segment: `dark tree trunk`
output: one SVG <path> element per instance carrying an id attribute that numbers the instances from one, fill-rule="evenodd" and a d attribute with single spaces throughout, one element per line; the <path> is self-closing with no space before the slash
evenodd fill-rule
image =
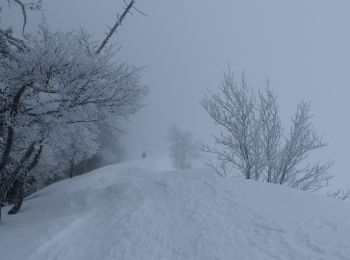
<path id="1" fill-rule="evenodd" d="M 1 201 L 0 204 L 0 226 L 2 222 L 2 209 L 3 205 Z"/>
<path id="2" fill-rule="evenodd" d="M 7 138 L 4 152 L 2 156 L 1 157 L 0 168 L 0 172 L 4 169 L 7 164 L 9 160 L 11 151 L 12 149 L 14 138 L 14 130 L 12 126 L 11 125 L 7 127 L 8 129 Z M 12 121 L 12 123 L 15 122 L 18 112 L 20 104 L 20 100 L 26 88 L 30 86 L 33 83 L 26 83 L 28 84 L 24 84 L 20 89 L 19 88 L 13 99 L 10 111 L 10 117 Z M 2 126 L 3 128 L 3 124 L 2 122 Z"/>
<path id="3" fill-rule="evenodd" d="M 72 161 L 70 162 L 69 177 L 72 178 L 74 177 L 74 161 Z"/>
<path id="4" fill-rule="evenodd" d="M 24 183 L 21 181 L 17 181 L 15 184 L 16 196 L 15 203 L 11 210 L 7 213 L 11 215 L 13 214 L 17 214 L 21 207 L 23 203 L 24 197 Z"/>
<path id="5" fill-rule="evenodd" d="M 5 149 L 1 158 L 0 168 L 0 172 L 4 169 L 8 162 L 10 155 L 11 150 L 12 148 L 14 137 L 14 132 L 12 127 L 10 126 L 9 125 L 7 133 L 7 137 Z"/>
<path id="6" fill-rule="evenodd" d="M 135 2 L 136 1 L 132 0 L 126 7 L 124 11 L 120 17 L 116 22 L 107 35 L 100 46 L 99 47 L 96 52 L 96 54 L 99 54 L 104 47 L 105 47 L 109 40 L 116 31 L 119 26 L 120 26 L 122 22 L 125 18 L 127 14 L 128 14 L 135 3 Z"/>
<path id="7" fill-rule="evenodd" d="M 24 169 L 22 174 L 23 174 L 22 180 L 16 180 L 14 184 L 15 194 L 16 194 L 15 203 L 13 207 L 8 213 L 9 214 L 17 214 L 21 208 L 24 198 L 24 181 L 27 174 L 35 168 L 39 161 L 42 152 L 43 146 L 41 144 L 39 149 L 36 153 L 32 161 L 29 166 Z M 24 157 L 25 158 L 27 159 L 23 160 L 22 168 L 24 163 L 24 162 L 29 159 L 30 156 L 34 150 L 34 143 L 27 151 L 27 152 Z M 16 174 L 18 174 L 20 170 L 20 168 L 18 168 Z"/>

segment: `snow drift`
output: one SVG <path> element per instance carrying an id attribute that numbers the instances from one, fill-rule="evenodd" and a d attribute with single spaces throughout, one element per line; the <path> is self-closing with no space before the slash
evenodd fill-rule
<path id="1" fill-rule="evenodd" d="M 46 188 L 26 200 L 22 211 L 17 216 L 4 216 L 4 222 L 0 227 L 0 259 L 5 260 L 59 260 L 160 259 L 350 259 L 350 204 L 314 194 L 267 184 L 251 182 L 239 179 L 224 179 L 217 177 L 209 169 L 198 169 L 187 171 L 170 171 L 169 163 L 148 159 L 105 167 L 71 180 L 66 180 Z"/>

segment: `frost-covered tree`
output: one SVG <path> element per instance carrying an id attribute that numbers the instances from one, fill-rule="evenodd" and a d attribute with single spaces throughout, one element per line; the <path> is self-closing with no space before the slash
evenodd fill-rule
<path id="1" fill-rule="evenodd" d="M 261 146 L 261 155 L 263 159 L 262 162 L 261 172 L 259 174 L 259 179 L 264 178 L 268 182 L 276 182 L 279 177 L 275 175 L 279 160 L 278 160 L 280 149 L 280 144 L 282 136 L 282 128 L 280 119 L 279 114 L 279 109 L 277 103 L 277 98 L 269 88 L 268 86 L 263 92 L 259 92 L 259 103 L 257 109 L 259 124 L 258 134 L 259 138 L 259 146 Z"/>
<path id="2" fill-rule="evenodd" d="M 172 159 L 175 169 L 188 169 L 192 167 L 192 161 L 199 157 L 199 146 L 200 146 L 199 142 L 194 140 L 194 136 L 189 132 L 179 129 L 177 126 L 173 125 L 168 129 L 168 140 L 170 143 L 170 158 Z"/>
<path id="3" fill-rule="evenodd" d="M 88 51 L 95 47 L 92 42 L 87 42 L 86 34 L 67 33 L 69 34 L 51 33 L 47 28 L 43 28 L 38 36 L 28 37 L 26 44 L 29 51 L 21 52 L 13 52 L 12 58 L 0 68 L 0 75 L 2 79 L 1 90 L 3 101 L 3 119 L 4 139 L 0 170 L 10 171 L 11 165 L 15 168 L 18 163 L 26 161 L 36 153 L 39 149 L 51 136 L 55 129 L 64 126 L 68 129 L 77 124 L 87 125 L 102 122 L 104 118 L 124 118 L 138 110 L 141 106 L 142 99 L 147 90 L 138 83 L 139 77 L 136 68 L 124 64 L 116 65 L 111 61 L 113 54 L 111 48 L 97 54 Z M 28 148 L 14 150 L 14 145 L 17 140 Z M 23 157 L 23 150 L 29 151 L 27 156 Z M 18 173 L 16 179 L 23 174 Z"/>
<path id="4" fill-rule="evenodd" d="M 17 189 L 18 185 L 21 185 L 21 180 L 14 179 L 12 176 L 18 174 L 20 170 L 25 173 L 31 171 L 36 165 L 39 160 L 42 149 L 42 145 L 36 145 L 33 141 L 28 139 L 29 143 L 21 142 L 20 138 L 21 134 L 15 137 L 13 127 L 6 124 L 6 121 L 10 121 L 14 122 L 18 112 L 18 104 L 20 99 L 23 94 L 21 90 L 12 95 L 12 104 L 8 102 L 6 95 L 10 93 L 5 93 L 4 89 L 0 87 L 0 223 L 1 221 L 1 208 L 6 202 L 7 198 L 6 194 L 12 189 L 11 195 L 14 195 L 18 193 L 23 194 L 23 191 Z M 14 36 L 11 28 L 5 28 L 0 25 L 0 68 L 10 62 L 17 62 L 12 55 L 14 51 L 17 52 L 23 52 L 26 48 L 24 41 Z M 22 35 L 24 35 L 27 22 L 27 10 L 39 10 L 41 7 L 41 0 L 25 2 L 21 0 L 10 0 L 6 2 L 10 7 L 13 5 L 19 6 L 22 12 L 23 23 L 22 30 Z M 11 162 L 10 153 L 14 143 L 20 141 L 20 146 L 13 147 L 18 151 L 22 149 L 22 147 L 27 146 L 27 150 L 18 160 L 23 167 L 12 167 L 12 173 L 6 170 L 5 171 L 5 166 Z M 3 7 L 2 4 L 0 4 L 0 15 Z M 27 159 L 31 159 L 31 163 L 26 163 Z M 19 208 L 20 204 L 16 206 Z"/>
<path id="5" fill-rule="evenodd" d="M 331 167 L 331 163 L 327 162 L 326 163 L 318 162 L 314 165 L 302 163 L 309 157 L 310 152 L 326 145 L 313 127 L 311 121 L 312 116 L 310 112 L 310 104 L 302 101 L 298 106 L 296 111 L 292 118 L 292 124 L 289 135 L 285 138 L 285 142 L 278 158 L 279 162 L 278 168 L 275 174 L 277 178 L 277 182 L 280 184 L 288 183 L 291 187 L 306 190 L 316 190 L 326 185 L 331 177 L 328 173 L 329 168 Z"/>
<path id="6" fill-rule="evenodd" d="M 243 176 L 248 179 L 253 179 L 280 184 L 304 190 L 316 190 L 326 185 L 331 177 L 328 172 L 332 164 L 319 162 L 313 164 L 305 162 L 311 152 L 326 145 L 325 144 L 312 125 L 310 109 L 310 105 L 303 101 L 299 104 L 295 113 L 292 117 L 292 123 L 289 134 L 285 136 L 282 129 L 276 97 L 267 85 L 266 91 L 259 92 L 258 99 L 247 84 L 244 74 L 237 81 L 233 73 L 229 72 L 224 74 L 224 79 L 219 87 L 219 94 L 210 93 L 201 102 L 203 106 L 215 123 L 221 127 L 221 134 L 215 137 L 215 146 L 205 145 L 203 150 L 214 155 L 215 159 L 208 163 L 215 168 L 218 173 L 225 176 L 231 174 L 234 169 L 238 169 Z"/>
<path id="7" fill-rule="evenodd" d="M 38 164 L 43 152 L 54 148 L 53 144 L 61 132 L 64 137 L 71 133 L 71 138 L 62 138 L 58 141 L 74 163 L 93 153 L 94 148 L 90 150 L 95 136 L 91 130 L 98 124 L 102 125 L 112 121 L 119 122 L 136 112 L 142 107 L 142 102 L 148 90 L 138 82 L 140 78 L 138 69 L 123 62 L 118 62 L 113 47 L 108 44 L 110 33 L 101 44 L 97 44 L 86 32 L 75 32 L 63 33 L 50 31 L 46 25 L 41 25 L 37 34 L 28 34 L 22 39 L 17 39 L 13 37 L 10 31 L 1 30 L 1 48 L 2 58 L 0 64 L 0 154 L 0 201 L 5 203 L 8 192 L 18 194 L 15 206 L 10 212 L 15 214 L 19 209 L 23 199 L 23 192 L 26 180 L 32 171 Z M 135 2 L 131 1 L 121 17 L 119 17 L 113 33 Z M 70 146 L 72 154 L 67 153 Z M 26 13 L 22 15 L 26 18 Z"/>
<path id="8" fill-rule="evenodd" d="M 215 94 L 211 93 L 200 102 L 216 124 L 223 127 L 224 131 L 221 131 L 220 136 L 215 136 L 215 142 L 223 148 L 206 145 L 202 148 L 206 152 L 216 155 L 219 163 L 215 168 L 221 175 L 227 175 L 232 167 L 238 168 L 246 179 L 252 179 L 260 166 L 260 149 L 257 132 L 258 130 L 255 109 L 255 101 L 252 95 L 244 74 L 237 82 L 233 74 L 229 72 L 224 74 L 224 78 L 219 87 L 219 93 Z"/>

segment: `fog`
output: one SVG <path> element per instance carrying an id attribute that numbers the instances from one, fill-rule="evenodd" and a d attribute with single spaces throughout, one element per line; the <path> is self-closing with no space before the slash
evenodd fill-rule
<path id="1" fill-rule="evenodd" d="M 147 105 L 143 110 L 133 117 L 127 127 L 129 133 L 124 142 L 129 158 L 139 158 L 144 150 L 150 157 L 168 153 L 168 145 L 166 139 L 167 130 L 172 123 L 191 131 L 200 139 L 207 141 L 216 129 L 199 102 L 209 88 L 214 91 L 222 77 L 222 71 L 226 70 L 228 65 L 238 73 L 244 70 L 252 87 L 264 87 L 265 77 L 270 79 L 271 88 L 276 91 L 279 99 L 283 120 L 288 121 L 299 100 L 311 101 L 315 127 L 322 134 L 329 145 L 320 152 L 321 157 L 335 161 L 331 171 L 336 177 L 332 182 L 334 186 L 350 186 L 350 176 L 348 176 L 348 155 L 350 124 L 348 117 L 350 91 L 348 86 L 350 62 L 350 37 L 348 31 L 350 20 L 348 13 L 350 6 L 349 1 L 302 0 L 292 1 L 268 0 L 264 1 L 254 0 L 187 1 L 183 0 L 143 1 L 139 0 L 136 7 L 149 15 L 145 16 L 134 11 L 134 16 L 129 16 L 114 38 L 115 42 L 122 47 L 119 53 L 120 60 L 140 67 L 145 66 L 142 72 L 142 82 L 150 86 L 151 92 L 147 99 Z M 57 1 L 44 0 L 46 20 L 50 26 L 64 30 L 78 29 L 82 27 L 95 34 L 97 40 L 102 39 L 104 34 L 113 23 L 122 6 L 118 1 L 66 0 Z M 12 10 L 10 19 L 17 19 L 17 10 Z M 33 19 L 30 24 L 38 22 Z"/>

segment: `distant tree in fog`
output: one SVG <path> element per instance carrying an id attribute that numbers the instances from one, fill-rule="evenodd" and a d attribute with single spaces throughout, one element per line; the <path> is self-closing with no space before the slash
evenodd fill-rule
<path id="1" fill-rule="evenodd" d="M 119 125 L 119 123 L 113 120 L 102 124 L 97 125 L 93 132 L 95 136 L 93 139 L 93 143 L 95 144 L 97 148 L 95 152 L 91 156 L 87 156 L 76 164 L 75 167 L 74 175 L 80 175 L 104 166 L 121 162 L 126 156 L 126 152 L 122 143 L 121 142 L 123 131 L 122 131 L 114 126 Z M 86 151 L 86 149 L 83 150 Z"/>
<path id="2" fill-rule="evenodd" d="M 276 97 L 267 84 L 265 91 L 260 92 L 257 98 L 253 91 L 248 85 L 244 73 L 238 81 L 232 72 L 224 73 L 224 78 L 219 87 L 218 94 L 209 93 L 201 102 L 204 108 L 217 125 L 221 127 L 221 132 L 219 136 L 215 136 L 215 146 L 204 145 L 203 150 L 216 157 L 208 163 L 221 175 L 226 176 L 237 170 L 247 179 L 252 179 L 275 183 L 305 190 L 316 190 L 327 185 L 330 178 L 328 171 L 331 166 L 329 162 L 324 163 L 320 162 L 313 164 L 305 162 L 311 152 L 326 145 L 313 127 L 311 120 L 310 105 L 304 101 L 300 102 L 293 116 L 289 134 L 283 134 Z"/>
<path id="3" fill-rule="evenodd" d="M 77 165 L 82 162 L 91 158 L 99 151 L 100 147 L 96 141 L 97 139 L 96 128 L 94 125 L 76 124 L 70 129 L 65 129 L 60 131 L 60 129 L 55 130 L 56 138 L 51 138 L 51 142 L 46 145 L 47 150 L 52 149 L 51 153 L 54 157 L 46 159 L 46 163 L 51 163 L 55 165 L 58 170 L 56 173 L 59 174 L 64 174 L 67 176 L 61 176 L 72 178 L 76 175 L 76 169 Z M 65 140 L 63 142 L 59 140 Z"/>
<path id="4" fill-rule="evenodd" d="M 200 145 L 199 142 L 194 140 L 194 136 L 189 132 L 179 129 L 177 126 L 173 125 L 168 129 L 168 140 L 170 143 L 170 157 L 172 160 L 175 169 L 188 169 L 192 167 L 192 161 L 199 157 L 199 149 Z"/>

